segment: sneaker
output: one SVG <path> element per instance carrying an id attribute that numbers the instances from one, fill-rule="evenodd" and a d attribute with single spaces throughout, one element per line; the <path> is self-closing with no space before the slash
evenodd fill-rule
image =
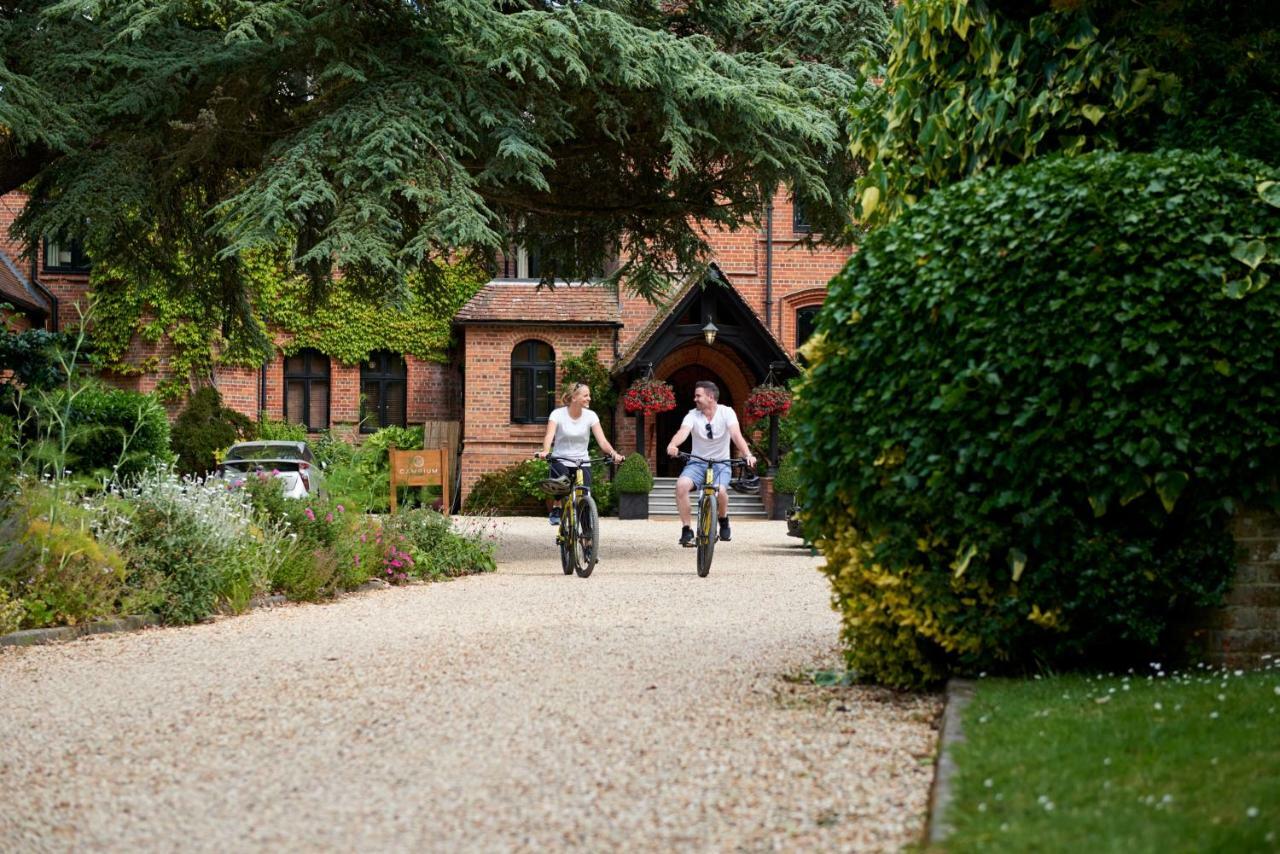
<path id="1" fill-rule="evenodd" d="M 731 532 L 728 518 L 726 517 L 719 520 L 719 540 L 727 542 L 731 540 Z"/>
<path id="2" fill-rule="evenodd" d="M 549 517 L 549 524 L 554 527 L 558 527 L 561 522 L 561 511 L 559 507 L 557 507 L 550 512 Z"/>
<path id="3" fill-rule="evenodd" d="M 690 526 L 683 526 L 679 541 L 679 545 L 686 547 L 690 547 L 694 545 L 694 535 Z"/>

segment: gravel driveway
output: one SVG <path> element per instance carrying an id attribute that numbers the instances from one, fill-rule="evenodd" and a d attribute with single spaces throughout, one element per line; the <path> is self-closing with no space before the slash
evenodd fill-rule
<path id="1" fill-rule="evenodd" d="M 0 649 L 0 850 L 653 850 L 893 850 L 920 838 L 941 699 L 859 687 L 828 690 L 787 680 L 807 669 L 837 667 L 837 622 L 818 563 L 778 522 L 739 522 L 705 580 L 695 577 L 693 551 L 676 547 L 677 522 L 603 520 L 602 561 L 590 579 L 562 576 L 549 527 L 543 519 L 501 520 L 498 574 L 356 594 L 329 604 L 276 607 L 193 627 L 94 637 L 54 646 Z"/>

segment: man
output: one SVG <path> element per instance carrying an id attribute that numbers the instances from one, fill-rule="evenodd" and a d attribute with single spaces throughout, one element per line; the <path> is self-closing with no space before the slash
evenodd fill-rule
<path id="1" fill-rule="evenodd" d="M 736 415 L 730 407 L 718 405 L 719 389 L 714 382 L 700 381 L 695 384 L 694 397 L 695 408 L 688 413 L 666 449 L 670 457 L 678 456 L 678 446 L 692 433 L 692 454 L 706 459 L 727 461 L 713 465 L 713 478 L 718 489 L 719 539 L 728 542 L 731 538 L 729 519 L 727 486 L 732 472 L 728 462 L 731 438 L 749 467 L 754 468 L 756 462 L 741 431 Z M 676 494 L 682 529 L 679 543 L 683 546 L 692 546 L 694 542 L 691 520 L 690 492 L 696 484 L 700 487 L 705 478 L 707 463 L 690 458 L 677 481 Z"/>

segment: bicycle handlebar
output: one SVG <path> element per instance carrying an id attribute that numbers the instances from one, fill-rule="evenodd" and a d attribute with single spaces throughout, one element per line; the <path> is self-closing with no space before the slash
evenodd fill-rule
<path id="1" fill-rule="evenodd" d="M 554 461 L 566 463 L 571 463 L 576 466 L 580 466 L 584 464 L 591 465 L 606 463 L 611 463 L 612 459 L 601 457 L 590 457 L 585 461 L 573 458 L 559 457 L 549 455 L 542 457 L 535 455 L 534 459 L 544 459 L 549 462 Z"/>
<path id="2" fill-rule="evenodd" d="M 710 459 L 687 452 L 682 451 L 677 454 L 677 458 L 687 461 L 690 460 L 696 460 L 711 464 L 729 463 L 732 465 L 746 465 L 746 460 L 742 458 L 734 458 L 719 460 Z"/>

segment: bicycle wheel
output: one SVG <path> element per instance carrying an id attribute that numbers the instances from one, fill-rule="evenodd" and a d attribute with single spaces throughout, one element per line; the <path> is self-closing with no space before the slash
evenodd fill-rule
<path id="1" fill-rule="evenodd" d="M 576 513 L 577 529 L 575 540 L 575 555 L 576 571 L 579 577 L 586 578 L 591 574 L 598 559 L 598 512 L 594 500 L 589 494 L 579 500 Z"/>
<path id="2" fill-rule="evenodd" d="M 561 521 L 557 541 L 559 546 L 563 574 L 572 575 L 575 569 L 575 561 L 573 539 L 572 512 L 571 505 L 566 503 L 562 509 Z"/>
<path id="3" fill-rule="evenodd" d="M 716 497 L 712 495 L 703 495 L 699 507 L 698 529 L 696 533 L 697 547 L 697 573 L 699 577 L 706 577 L 709 573 L 718 532 L 716 526 Z"/>

